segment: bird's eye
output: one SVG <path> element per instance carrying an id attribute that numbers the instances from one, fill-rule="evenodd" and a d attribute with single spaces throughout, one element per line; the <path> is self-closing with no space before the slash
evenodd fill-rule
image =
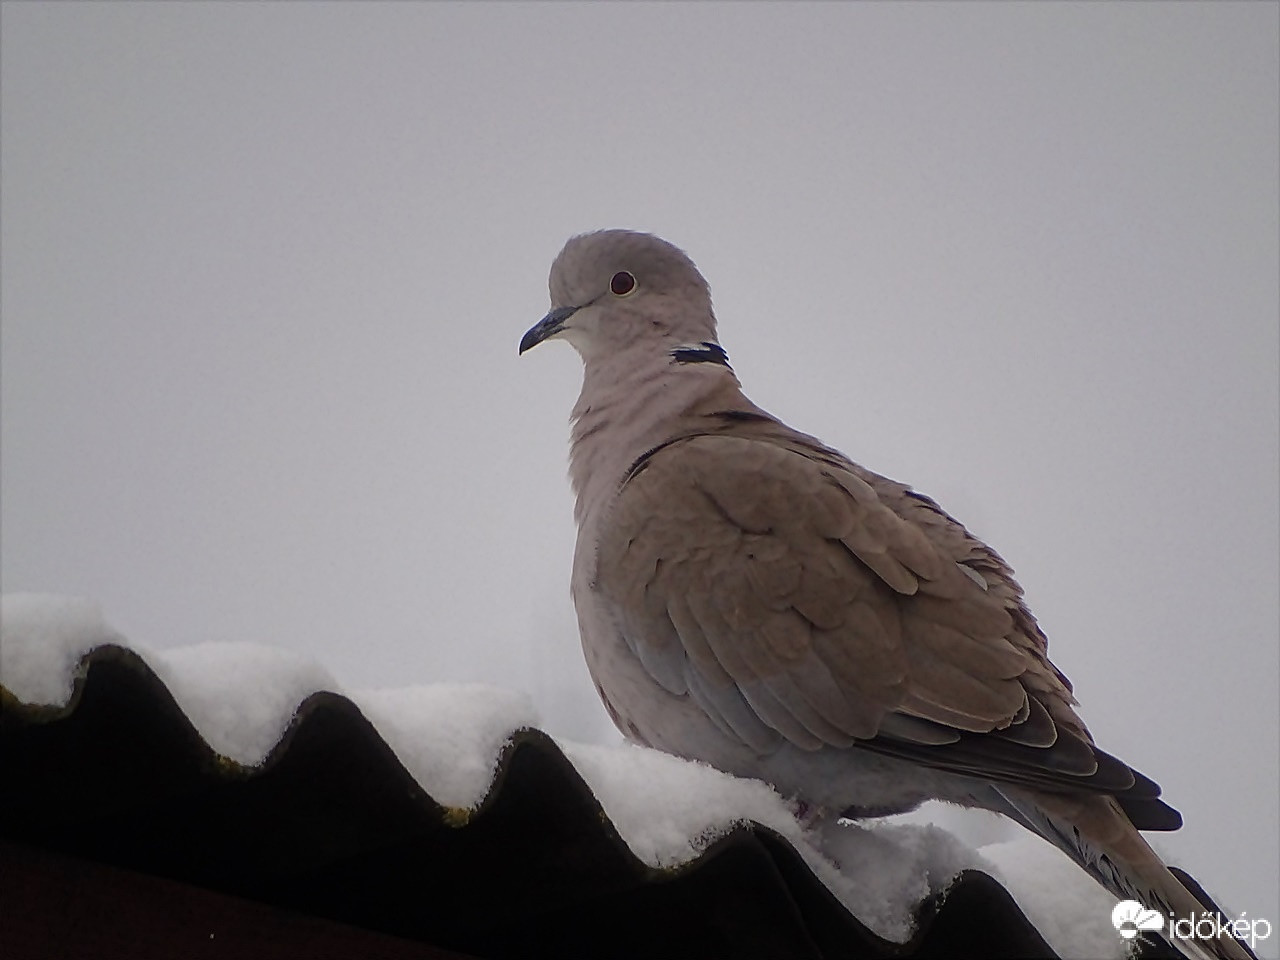
<path id="1" fill-rule="evenodd" d="M 626 271 L 619 271 L 613 275 L 610 284 L 610 289 L 613 294 L 620 297 L 624 297 L 632 293 L 636 288 L 636 279 L 632 274 Z"/>

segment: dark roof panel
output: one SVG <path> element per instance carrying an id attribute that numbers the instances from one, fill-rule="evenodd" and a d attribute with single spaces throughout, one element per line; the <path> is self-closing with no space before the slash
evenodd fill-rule
<path id="1" fill-rule="evenodd" d="M 215 755 L 141 656 L 123 647 L 101 646 L 85 657 L 66 708 L 28 707 L 0 687 L 0 834 L 8 841 L 168 879 L 339 923 L 479 957 L 710 958 L 1053 957 L 1052 951 L 996 880 L 975 871 L 960 875 L 945 894 L 921 904 L 917 935 L 903 946 L 880 939 L 846 911 L 785 841 L 762 826 L 740 826 L 717 840 L 691 863 L 660 870 L 642 863 L 627 847 L 578 773 L 549 737 L 537 730 L 517 731 L 499 758 L 496 779 L 485 801 L 465 822 L 427 795 L 352 702 L 333 693 L 314 693 L 300 705 L 285 735 L 260 767 L 247 768 Z M 1151 943 L 1145 957 L 1176 957 L 1164 943 Z"/>

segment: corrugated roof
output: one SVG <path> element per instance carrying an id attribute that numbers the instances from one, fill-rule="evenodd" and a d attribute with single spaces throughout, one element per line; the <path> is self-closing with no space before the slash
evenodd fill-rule
<path id="1" fill-rule="evenodd" d="M 943 894 L 920 905 L 916 937 L 903 946 L 880 939 L 843 908 L 783 839 L 759 825 L 738 826 L 684 866 L 662 870 L 645 865 L 630 851 L 579 774 L 551 739 L 536 729 L 517 731 L 503 751 L 489 796 L 467 817 L 440 805 L 422 789 L 352 701 L 333 693 L 315 693 L 302 702 L 284 736 L 261 766 L 245 767 L 220 757 L 205 743 L 161 680 L 134 651 L 106 644 L 85 656 L 66 707 L 28 706 L 0 686 L 0 832 L 6 840 L 145 873 L 480 957 L 709 958 L 1053 957 L 1052 951 L 1002 887 L 982 872 L 965 872 Z M 1177 957 L 1166 943 L 1146 943 L 1143 957 Z"/>

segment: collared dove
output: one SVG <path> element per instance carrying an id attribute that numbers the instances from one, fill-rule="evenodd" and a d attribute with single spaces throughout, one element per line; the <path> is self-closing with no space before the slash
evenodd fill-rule
<path id="1" fill-rule="evenodd" d="M 790 428 L 746 398 L 720 344 L 707 283 L 683 251 L 649 234 L 609 229 L 569 239 L 550 270 L 551 311 L 520 342 L 521 354 L 546 339 L 566 339 L 584 362 L 583 388 L 572 414 L 571 471 L 578 531 L 571 583 L 587 665 L 610 717 L 628 739 L 739 775 L 764 779 L 811 810 L 856 817 L 905 812 L 932 798 L 1003 813 L 1062 849 L 1115 895 L 1182 918 L 1205 909 L 1144 841 L 1138 829 L 1171 830 L 1182 824 L 1154 782 L 1098 748 L 1075 710 L 1071 684 L 1047 657 L 1047 643 L 1005 561 L 929 498 L 860 466 L 813 437 Z M 1250 954 L 1237 940 L 1223 939 L 1175 942 L 1191 957 L 1247 958 Z"/>

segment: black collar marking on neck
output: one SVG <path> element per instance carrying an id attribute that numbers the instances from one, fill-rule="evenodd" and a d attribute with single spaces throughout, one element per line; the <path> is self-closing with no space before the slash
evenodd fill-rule
<path id="1" fill-rule="evenodd" d="M 685 345 L 678 347 L 672 351 L 671 356 L 675 362 L 684 364 L 703 363 L 714 363 L 730 368 L 727 354 L 719 344 L 709 341 L 704 341 L 696 345 Z"/>

